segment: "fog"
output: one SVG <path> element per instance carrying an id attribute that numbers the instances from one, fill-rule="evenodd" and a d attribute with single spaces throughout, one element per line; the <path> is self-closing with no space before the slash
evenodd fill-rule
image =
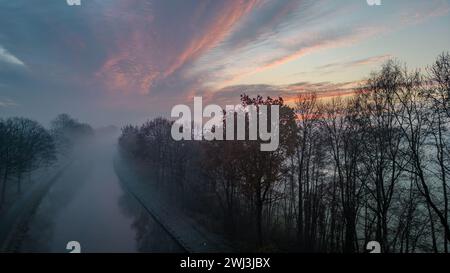
<path id="1" fill-rule="evenodd" d="M 17 247 L 19 252 L 69 252 L 66 248 L 68 241 L 78 241 L 81 245 L 81 252 L 166 252 L 181 251 L 181 249 L 149 214 L 127 193 L 123 189 L 113 169 L 113 161 L 116 151 L 116 138 L 110 134 L 108 137 L 103 136 L 99 139 L 95 139 L 76 148 L 73 161 L 44 198 L 30 221 L 29 228 Z"/>

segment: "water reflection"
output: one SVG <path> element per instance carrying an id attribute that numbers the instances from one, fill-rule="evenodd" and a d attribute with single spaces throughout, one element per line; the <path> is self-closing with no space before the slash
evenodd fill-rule
<path id="1" fill-rule="evenodd" d="M 124 194 L 120 199 L 119 203 L 127 215 L 132 215 L 134 219 L 132 225 L 136 232 L 137 251 L 142 252 L 184 252 L 183 248 L 173 240 L 171 236 L 165 232 L 161 225 L 160 226 L 139 203 L 133 197 L 128 194 Z"/>
<path id="2" fill-rule="evenodd" d="M 67 207 L 73 200 L 86 180 L 91 171 L 91 164 L 79 160 L 75 160 L 70 167 L 56 184 L 51 188 L 49 192 L 44 198 L 37 209 L 33 217 L 26 228 L 26 232 L 24 233 L 22 238 L 18 238 L 17 242 L 16 251 L 21 252 L 51 252 L 51 240 L 54 236 L 54 231 L 55 221 L 58 217 Z M 80 176 L 75 178 L 75 174 Z M 80 172 L 81 168 L 85 171 Z"/>

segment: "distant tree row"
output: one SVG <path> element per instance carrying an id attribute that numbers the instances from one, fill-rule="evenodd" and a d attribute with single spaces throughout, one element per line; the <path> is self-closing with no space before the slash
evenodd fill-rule
<path id="1" fill-rule="evenodd" d="M 85 123 L 81 123 L 67 114 L 59 114 L 55 119 L 51 121 L 50 132 L 54 140 L 55 145 L 60 152 L 64 154 L 71 153 L 75 145 L 81 142 L 94 136 L 94 130 L 90 125 Z"/>
<path id="2" fill-rule="evenodd" d="M 79 139 L 93 134 L 92 128 L 86 124 L 82 124 L 65 114 L 60 114 L 52 123 L 49 131 L 37 122 L 26 118 L 15 117 L 4 119 L 0 119 L 0 208 L 5 204 L 7 188 L 10 182 L 15 182 L 17 189 L 17 193 L 21 192 L 21 187 L 24 176 L 43 166 L 47 166 L 56 161 L 58 154 L 68 153 L 73 146 Z"/>
<path id="3" fill-rule="evenodd" d="M 127 126 L 123 128 L 119 143 L 121 154 L 135 165 L 144 167 L 150 180 L 162 186 L 198 219 L 213 229 L 224 232 L 240 250 L 262 251 L 266 250 L 320 252 L 364 252 L 367 242 L 374 240 L 380 242 L 383 252 L 447 252 L 450 241 L 449 216 L 450 134 L 450 54 L 444 53 L 437 58 L 436 62 L 423 71 L 411 71 L 394 60 L 386 62 L 378 72 L 372 73 L 355 95 L 347 99 L 341 98 L 320 100 L 313 94 L 299 94 L 295 106 L 286 106 L 282 100 L 242 97 L 242 104 L 280 104 L 280 147 L 275 152 L 260 152 L 258 141 L 173 141 L 170 135 L 171 122 L 162 118 L 152 120 L 139 127 Z"/>

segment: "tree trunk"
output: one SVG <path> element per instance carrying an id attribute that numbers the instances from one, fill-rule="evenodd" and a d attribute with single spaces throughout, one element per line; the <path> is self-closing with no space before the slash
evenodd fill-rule
<path id="1" fill-rule="evenodd" d="M 301 249 L 303 248 L 304 238 L 304 217 L 303 212 L 304 214 L 303 201 L 303 167 L 304 157 L 302 154 L 300 157 L 300 150 L 298 150 L 299 167 L 298 184 L 298 208 L 297 233 L 297 237 L 298 243 Z"/>
<path id="2" fill-rule="evenodd" d="M 354 253 L 355 251 L 355 244 L 356 238 L 355 236 L 356 232 L 355 221 L 355 217 L 352 212 L 347 212 L 345 216 L 346 220 L 345 229 L 345 233 L 344 252 L 347 253 Z"/>
<path id="3" fill-rule="evenodd" d="M 430 226 L 431 230 L 432 242 L 433 251 L 436 253 L 438 253 L 437 245 L 436 240 L 436 235 L 435 231 L 434 220 L 432 214 L 432 212 L 428 203 L 427 204 L 427 208 L 430 220 Z"/>
<path id="4" fill-rule="evenodd" d="M 5 169 L 3 177 L 3 181 L 1 193 L 0 206 L 1 207 L 3 206 L 6 200 L 6 186 L 8 177 L 8 173 L 7 169 Z"/>
<path id="5" fill-rule="evenodd" d="M 257 200 L 256 208 L 257 210 L 256 220 L 257 230 L 257 238 L 259 247 L 262 247 L 263 245 L 262 226 L 262 202 L 259 200 Z"/>
<path id="6" fill-rule="evenodd" d="M 19 195 L 21 192 L 21 184 L 22 176 L 20 172 L 19 171 L 17 185 L 17 191 Z"/>

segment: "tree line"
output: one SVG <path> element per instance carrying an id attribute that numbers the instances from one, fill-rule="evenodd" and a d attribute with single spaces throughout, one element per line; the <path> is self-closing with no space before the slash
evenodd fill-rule
<path id="1" fill-rule="evenodd" d="M 226 235 L 238 250 L 249 251 L 348 252 L 364 252 L 366 244 L 373 240 L 380 242 L 383 252 L 447 252 L 450 239 L 448 198 L 450 167 L 450 54 L 442 53 L 432 65 L 422 70 L 412 70 L 395 60 L 388 61 L 377 71 L 372 73 L 352 97 L 346 98 L 318 99 L 314 93 L 298 93 L 295 105 L 285 105 L 282 99 L 240 97 L 243 105 L 280 104 L 280 145 L 278 150 L 271 152 L 260 152 L 258 141 L 173 141 L 170 135 L 172 122 L 163 118 L 157 118 L 139 126 L 126 125 L 119 140 L 120 152 L 154 183 L 162 187 L 196 218 L 207 226 Z"/>
<path id="2" fill-rule="evenodd" d="M 51 123 L 50 129 L 47 129 L 36 121 L 27 118 L 19 117 L 13 117 L 0 120 L 0 209 L 4 206 L 7 200 L 7 193 L 9 186 L 14 186 L 10 183 L 15 183 L 17 193 L 21 193 L 22 189 L 22 181 L 25 176 L 42 167 L 48 166 L 55 162 L 60 155 L 68 155 L 79 140 L 85 137 L 92 136 L 94 131 L 88 124 L 81 123 L 66 114 L 60 114 Z"/>

